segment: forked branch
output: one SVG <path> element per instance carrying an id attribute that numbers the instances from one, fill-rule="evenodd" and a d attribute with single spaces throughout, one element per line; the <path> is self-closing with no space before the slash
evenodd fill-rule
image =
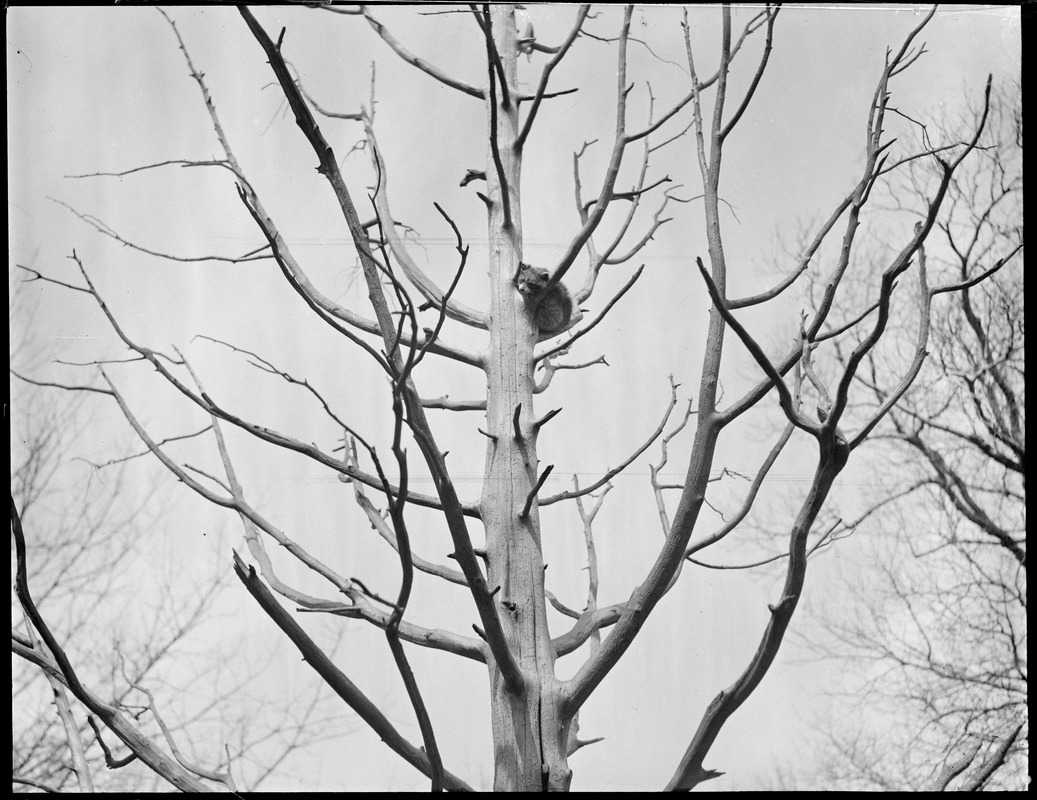
<path id="1" fill-rule="evenodd" d="M 431 777 L 432 767 L 427 754 L 404 738 L 378 708 L 331 660 L 288 613 L 282 608 L 251 566 L 245 564 L 235 552 L 234 561 L 235 572 L 245 587 L 264 611 L 298 648 L 304 659 L 339 696 L 369 725 L 389 747 L 424 774 Z M 444 770 L 443 779 L 444 788 L 450 791 L 472 791 L 471 787 L 450 772 Z"/>
<path id="2" fill-rule="evenodd" d="M 434 480 L 454 546 L 454 553 L 462 569 L 483 625 L 483 631 L 506 683 L 515 692 L 522 692 L 523 679 L 505 637 L 492 596 L 474 552 L 461 505 L 441 452 L 437 445 L 422 408 L 420 398 L 408 376 L 402 388 L 410 428 Z M 284 93 L 295 114 L 297 123 L 320 161 L 319 170 L 329 181 L 356 246 L 387 354 L 391 354 L 396 374 L 402 374 L 404 364 L 398 351 L 399 341 L 381 286 L 381 274 L 332 150 L 319 129 L 280 52 L 246 7 L 238 9 L 266 54 Z"/>

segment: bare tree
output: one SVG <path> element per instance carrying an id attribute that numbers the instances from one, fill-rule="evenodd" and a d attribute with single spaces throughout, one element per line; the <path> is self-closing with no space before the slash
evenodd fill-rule
<path id="1" fill-rule="evenodd" d="M 196 750 L 224 751 L 236 763 L 243 786 L 256 787 L 300 745 L 343 733 L 342 719 L 319 719 L 319 694 L 298 708 L 286 708 L 270 697 L 259 710 L 241 692 L 265 665 L 258 663 L 247 673 L 231 674 L 214 655 L 199 660 L 191 652 L 204 637 L 204 623 L 226 599 L 227 579 L 214 569 L 195 577 L 187 592 L 175 586 L 169 574 L 152 573 L 161 582 L 151 590 L 134 582 L 150 553 L 159 549 L 146 532 L 159 528 L 169 509 L 155 503 L 156 488 L 141 495 L 130 490 L 135 480 L 131 468 L 147 449 L 98 465 L 74 454 L 88 446 L 89 432 L 100 416 L 83 394 L 57 394 L 17 381 L 13 395 L 17 426 L 12 432 L 12 500 L 33 533 L 23 553 L 27 571 L 33 575 L 33 603 L 45 612 L 56 641 L 75 641 L 77 669 L 94 677 L 96 691 L 112 698 L 112 705 L 130 709 L 138 725 L 173 742 L 188 735 Z M 12 663 L 13 791 L 164 790 L 160 775 L 142 766 L 133 750 L 118 754 L 92 711 L 80 712 L 52 652 L 12 592 L 12 652 L 20 657 Z M 13 342 L 11 361 L 17 370 L 39 369 L 49 356 L 33 325 L 38 309 L 17 289 L 11 303 L 11 318 L 22 337 Z M 128 605 L 143 611 L 135 625 L 125 625 Z M 260 770 L 243 766 L 248 760 L 263 761 Z M 323 730 L 310 729 L 319 720 Z"/>
<path id="2" fill-rule="evenodd" d="M 1024 329 L 1022 257 L 979 284 L 970 284 L 1022 250 L 1022 138 L 1020 97 L 1017 83 L 997 91 L 982 150 L 948 185 L 946 210 L 929 245 L 930 270 L 967 286 L 934 306 L 929 357 L 916 383 L 874 436 L 872 463 L 886 475 L 886 492 L 873 500 L 856 525 L 859 532 L 881 536 L 873 550 L 875 569 L 861 579 L 870 591 L 853 593 L 855 602 L 839 610 L 823 608 L 829 639 L 818 643 L 835 658 L 849 658 L 860 685 L 852 702 L 867 702 L 874 714 L 836 716 L 821 782 L 857 788 L 928 790 L 1024 789 L 1028 745 L 1026 583 Z M 937 177 L 920 162 L 907 171 L 892 197 L 897 208 L 922 204 Z M 872 394 L 863 401 L 873 407 L 886 401 L 887 363 L 871 355 L 856 380 Z M 956 127 L 945 121 L 940 134 L 951 135 Z M 881 714 L 883 732 L 873 729 Z"/>
<path id="3" fill-rule="evenodd" d="M 569 29 L 552 42 L 517 22 L 515 5 L 496 4 L 446 10 L 471 29 L 485 55 L 480 78 L 466 81 L 410 52 L 369 7 L 323 9 L 347 16 L 330 22 L 363 23 L 400 58 L 443 86 L 483 104 L 486 128 L 485 162 L 469 168 L 463 178 L 486 206 L 488 287 L 478 308 L 461 302 L 458 287 L 469 271 L 469 249 L 458 225 L 439 204 L 440 224 L 456 244 L 456 267 L 443 280 L 422 267 L 391 207 L 391 162 L 381 151 L 374 90 L 366 107 L 326 111 L 310 81 L 286 59 L 300 45 L 286 28 L 274 37 L 248 8 L 240 8 L 331 194 L 325 195 L 349 233 L 371 305 L 371 317 L 342 305 L 313 278 L 306 258 L 278 226 L 276 205 L 237 157 L 204 75 L 172 19 L 166 16 L 204 103 L 221 152 L 217 158 L 157 163 L 126 169 L 122 176 L 175 164 L 229 171 L 241 201 L 262 237 L 260 246 L 222 262 L 274 261 L 290 298 L 298 297 L 327 330 L 362 354 L 383 378 L 373 385 L 391 411 L 383 426 L 358 422 L 339 410 L 342 401 L 249 348 L 227 345 L 261 371 L 301 391 L 324 416 L 318 430 L 296 413 L 276 429 L 225 400 L 226 387 L 212 382 L 179 349 L 167 354 L 136 338 L 83 258 L 72 253 L 78 277 L 66 281 L 32 269 L 28 274 L 94 301 L 133 360 L 159 376 L 187 413 L 203 414 L 221 474 L 183 462 L 140 416 L 113 359 L 96 359 L 89 384 L 24 377 L 33 383 L 95 393 L 116 404 L 147 449 L 192 492 L 240 519 L 249 554 L 234 552 L 234 569 L 245 589 L 320 677 L 393 751 L 430 779 L 433 790 L 472 788 L 444 762 L 427 693 L 409 659 L 415 646 L 486 664 L 496 790 L 569 790 L 580 710 L 629 649 L 667 593 L 747 517 L 772 464 L 793 436 L 813 466 L 810 485 L 784 526 L 783 585 L 743 670 L 704 708 L 666 787 L 686 791 L 719 774 L 704 763 L 723 727 L 770 671 L 803 593 L 809 555 L 829 541 L 835 527 L 818 522 L 836 480 L 854 453 L 903 400 L 924 367 L 935 299 L 974 287 L 997 269 L 940 282 L 928 274 L 924 245 L 940 222 L 952 177 L 976 148 L 989 112 L 985 97 L 966 136 L 907 151 L 888 135 L 891 91 L 926 51 L 918 36 L 936 12 L 932 9 L 875 65 L 875 93 L 862 101 L 863 148 L 851 185 L 776 286 L 748 297 L 728 297 L 729 259 L 722 228 L 721 164 L 730 139 L 766 78 L 780 8 L 767 4 L 736 29 L 730 7 L 719 12 L 719 56 L 701 53 L 685 12 L 686 93 L 661 109 L 631 74 L 631 48 L 651 46 L 632 34 L 633 9 L 593 14 L 587 5 L 573 10 Z M 679 392 L 674 382 L 664 418 L 634 453 L 593 481 L 552 495 L 545 490 L 553 466 L 539 463 L 541 438 L 565 435 L 555 410 L 535 408 L 559 371 L 592 366 L 566 360 L 570 347 L 594 330 L 639 279 L 639 267 L 613 295 L 603 298 L 602 270 L 618 271 L 639 259 L 677 201 L 701 201 L 706 255 L 688 254 L 685 266 L 711 303 L 700 366 L 686 415 L 671 423 Z M 669 484 L 653 466 L 651 482 L 665 538 L 625 602 L 599 606 L 592 511 L 579 507 L 589 551 L 587 607 L 572 609 L 546 589 L 542 508 L 598 492 L 655 443 L 665 448 L 693 416 L 693 438 L 681 482 Z M 576 46 L 608 47 L 615 121 L 605 162 L 593 180 L 584 161 L 590 142 L 573 155 L 576 226 L 547 272 L 530 271 L 524 247 L 522 175 L 530 142 L 555 98 L 571 93 L 551 86 L 554 73 Z M 306 538 L 277 524 L 274 501 L 245 490 L 240 432 L 281 456 L 296 453 L 353 486 L 357 507 L 398 557 L 398 576 L 378 581 L 352 576 Z M 315 614 L 358 620 L 382 630 L 421 735 L 419 747 L 346 675 L 301 621 Z M 31 599 L 18 516 L 12 509 L 19 554 L 18 596 L 55 660 L 54 675 L 145 763 L 179 788 L 198 790 L 229 782 L 226 770 L 206 770 L 167 755 L 118 708 L 89 692 Z M 890 237 L 896 244 L 874 282 L 872 297 L 844 317 L 835 312 L 877 189 L 923 158 L 939 175 L 924 201 Z M 717 443 L 768 401 L 782 410 L 767 458 L 714 530 L 704 505 L 723 473 Z M 739 310 L 769 307 L 806 272 L 819 273 L 824 295 L 790 347 L 768 356 Z M 862 416 L 857 400 L 859 374 L 888 333 L 893 311 L 912 315 L 918 336 L 908 356 L 876 386 L 884 399 Z M 480 496 L 463 501 L 446 445 L 452 432 L 429 412 L 482 413 L 466 430 L 481 435 L 485 456 Z M 463 589 L 471 629 L 463 633 L 418 623 L 410 601 L 418 572 Z M 361 203 L 315 113 L 361 126 L 359 149 L 370 158 L 370 195 Z M 661 148 L 689 143 L 702 194 L 684 199 L 650 168 Z M 485 395 L 462 399 L 422 394 L 433 362 L 485 385 Z M 757 372 L 753 384 L 728 400 L 719 386 L 732 335 Z M 426 530 L 447 530 L 453 564 L 425 555 Z M 162 254 L 88 215 L 76 212 L 106 235 L 133 249 Z M 850 351 L 838 370 L 823 376 L 813 365 L 841 345 Z M 893 288 L 909 279 L 918 285 L 905 313 Z M 520 55 L 535 63 L 532 81 L 519 81 Z M 568 630 L 551 632 L 549 608 L 561 614 Z M 578 652 L 587 656 L 561 673 L 557 660 Z M 836 254 L 819 265 L 821 248 L 839 236 Z M 800 402 L 807 385 L 816 396 L 816 413 Z M 435 491 L 421 494 L 412 487 L 427 475 Z M 672 514 L 663 498 L 671 490 L 680 494 Z M 637 213 L 654 197 L 651 220 Z M 287 611 L 278 594 L 300 611 Z"/>

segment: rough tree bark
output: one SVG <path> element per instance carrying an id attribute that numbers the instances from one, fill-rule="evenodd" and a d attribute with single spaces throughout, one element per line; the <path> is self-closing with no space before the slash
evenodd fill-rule
<path id="1" fill-rule="evenodd" d="M 498 86 L 490 62 L 491 84 L 486 100 L 489 147 L 487 155 L 489 261 L 491 281 L 488 352 L 486 357 L 488 437 L 481 507 L 486 539 L 488 580 L 494 590 L 505 635 L 522 673 L 523 686 L 508 686 L 493 659 L 489 660 L 492 726 L 496 767 L 494 790 L 539 791 L 546 787 L 565 791 L 572 777 L 565 758 L 569 722 L 564 719 L 554 669 L 555 654 L 548 630 L 538 504 L 527 502 L 536 485 L 539 468 L 537 453 L 538 426 L 533 406 L 535 326 L 514 283 L 522 253 L 521 184 L 522 152 L 516 141 L 519 131 L 518 102 L 506 89 L 517 85 L 515 7 L 494 4 L 488 18 L 496 51 L 492 57 L 502 68 L 506 86 Z"/>

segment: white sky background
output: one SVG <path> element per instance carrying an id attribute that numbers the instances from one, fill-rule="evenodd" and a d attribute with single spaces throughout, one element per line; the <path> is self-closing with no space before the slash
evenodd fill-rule
<path id="1" fill-rule="evenodd" d="M 225 170 L 169 167 L 119 178 L 67 179 L 68 175 L 121 170 L 170 159 L 208 159 L 221 154 L 207 115 L 167 22 L 153 8 L 8 8 L 9 211 L 11 261 L 78 283 L 69 255 L 74 247 L 130 338 L 161 351 L 182 348 L 217 401 L 252 420 L 330 449 L 337 434 L 314 405 L 213 343 L 191 338 L 200 333 L 234 342 L 311 381 L 386 452 L 391 431 L 384 382 L 375 369 L 310 316 L 272 262 L 184 264 L 128 251 L 47 198 L 60 199 L 152 250 L 184 255 L 241 254 L 263 243 Z M 849 9 L 787 8 L 779 14 L 770 64 L 748 112 L 726 144 L 721 194 L 737 214 L 723 213 L 732 297 L 773 286 L 788 269 L 801 225 L 823 218 L 852 185 L 863 158 L 865 118 L 887 45 L 895 49 L 921 18 L 917 5 Z M 443 286 L 457 266 L 452 233 L 431 206 L 439 201 L 473 247 L 459 297 L 470 306 L 486 307 L 485 216 L 474 185 L 457 186 L 466 169 L 485 167 L 484 107 L 401 62 L 360 18 L 283 6 L 254 12 L 273 38 L 287 25 L 283 50 L 321 106 L 348 113 L 369 102 L 371 61 L 377 61 L 375 128 L 386 161 L 393 215 L 419 232 L 418 259 Z M 540 438 L 542 464 L 557 465 L 544 494 L 568 488 L 575 472 L 585 484 L 622 459 L 656 427 L 668 398 L 670 373 L 681 383 L 681 408 L 696 389 L 709 299 L 692 264 L 706 251 L 700 203 L 668 207 L 671 221 L 632 263 L 606 271 L 589 308 L 593 315 L 643 260 L 646 274 L 598 330 L 573 349 L 573 362 L 606 356 L 611 366 L 559 374 L 536 410 L 564 409 Z M 574 790 L 660 788 L 670 776 L 707 702 L 745 667 L 780 585 L 780 573 L 688 572 L 655 612 L 639 639 L 581 713 L 581 736 L 607 738 L 573 756 Z M 296 255 L 325 294 L 360 311 L 368 309 L 345 226 L 259 47 L 234 8 L 171 9 L 197 68 L 203 71 L 235 153 Z M 523 185 L 524 259 L 551 267 L 577 228 L 572 189 L 572 152 L 596 138 L 581 167 L 585 199 L 595 196 L 614 126 L 615 46 L 582 38 L 552 78 L 552 89 L 580 88 L 580 92 L 545 102 L 526 152 Z M 313 552 L 391 595 L 399 578 L 396 558 L 358 516 L 349 489 L 308 461 L 276 453 L 234 434 L 230 443 L 252 503 Z M 918 120 L 979 97 L 988 72 L 996 82 L 1019 75 L 1018 10 L 1001 7 L 947 6 L 920 36 L 930 52 L 893 83 L 894 105 Z M 709 789 L 746 789 L 801 750 L 801 733 L 830 683 L 822 665 L 797 663 L 787 646 L 759 689 L 727 724 L 705 765 L 729 773 Z M 448 768 L 478 786 L 489 787 L 492 773 L 485 669 L 410 647 Z M 646 472 L 656 446 L 617 482 L 596 524 L 603 604 L 623 601 L 654 559 L 661 536 Z M 630 45 L 628 129 L 644 127 L 648 79 L 660 110 L 689 91 L 678 7 L 637 10 L 632 31 L 652 46 Z M 322 751 L 319 763 L 294 763 L 291 779 L 266 788 L 420 789 L 426 782 L 365 730 Z M 413 9 L 379 8 L 375 13 L 407 48 L 462 80 L 483 85 L 485 51 L 472 20 L 457 16 L 416 17 Z M 40 307 L 34 324 L 59 358 L 82 361 L 125 354 L 90 297 L 37 283 Z M 381 634 L 349 622 L 351 633 L 337 661 L 416 742 L 420 738 Z M 178 505 L 155 555 L 185 563 L 214 556 L 204 533 L 226 529 L 223 565 L 239 536 L 235 521 L 169 481 Z M 137 363 L 110 371 L 155 439 L 199 429 L 205 418 Z M 575 509 L 555 506 L 542 512 L 549 588 L 577 609 L 584 604 L 583 542 Z M 477 499 L 484 451 L 478 414 L 430 414 L 463 499 Z M 407 616 L 417 622 L 464 632 L 475 618 L 469 598 L 421 581 Z M 716 465 L 754 474 L 770 444 L 763 416 L 722 439 Z M 476 397 L 483 385 L 474 369 L 428 362 L 416 377 L 425 396 Z M 701 192 L 690 135 L 659 152 L 648 181 L 669 174 L 684 198 Z M 744 319 L 777 352 L 793 333 L 802 300 L 792 296 L 771 314 L 745 312 Z M 696 67 L 701 75 L 716 69 L 720 24 L 715 7 L 691 11 Z M 132 448 L 116 409 L 104 407 L 85 456 L 103 462 Z M 806 602 L 838 601 L 838 565 L 854 557 L 850 543 L 815 563 Z M 805 489 L 814 460 L 779 462 L 767 509 Z M 539 40 L 558 43 L 571 24 L 575 7 L 530 5 Z M 730 335 L 723 379 L 728 399 L 759 379 Z M 370 216 L 365 194 L 373 179 L 365 153 L 345 160 L 346 177 L 362 219 Z M 412 514 L 417 553 L 439 562 L 450 548 L 445 532 Z M 243 632 L 272 647 L 278 632 L 246 603 L 226 636 Z M 362 134 L 358 124 L 324 119 L 320 125 L 341 160 Z M 176 458 L 219 471 L 215 447 L 209 439 L 175 447 Z M 860 491 L 879 489 L 873 476 L 848 473 L 836 501 L 853 512 Z M 736 60 L 730 97 L 738 97 L 755 69 L 759 38 Z M 308 685 L 314 676 L 288 652 L 272 680 Z M 770 546 L 745 534 L 737 547 L 703 559 L 745 561 Z M 49 364 L 37 377 L 84 383 L 90 371 Z M 615 36 L 620 12 L 612 6 L 588 26 L 599 35 Z M 470 330 L 448 325 L 444 337 L 474 350 L 484 345 Z M 316 593 L 325 589 L 283 560 L 282 577 Z M 530 91 L 546 58 L 520 59 L 520 77 Z M 340 622 L 312 616 L 303 623 L 326 642 Z M 669 473 L 681 475 L 691 429 L 672 451 Z M 659 142 L 688 124 L 690 107 L 656 136 Z M 640 154 L 635 147 L 617 187 L 628 188 Z M 884 236 L 909 231 L 915 219 L 900 217 Z M 575 670 L 576 654 L 560 662 L 563 678 Z M 642 227 L 654 210 L 654 194 L 642 206 Z M 581 282 L 584 261 L 576 261 L 568 282 Z M 716 496 L 733 508 L 739 487 Z M 735 32 L 754 11 L 737 8 Z M 891 116 L 889 136 L 908 127 Z M 802 607 L 792 627 L 809 624 Z"/>

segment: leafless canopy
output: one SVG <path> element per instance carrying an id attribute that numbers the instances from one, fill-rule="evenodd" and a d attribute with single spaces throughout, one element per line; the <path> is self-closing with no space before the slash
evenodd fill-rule
<path id="1" fill-rule="evenodd" d="M 316 442 L 261 424 L 223 401 L 179 350 L 165 354 L 136 339 L 130 325 L 116 317 L 83 259 L 72 253 L 80 278 L 73 284 L 30 269 L 28 276 L 89 297 L 133 356 L 175 390 L 187 408 L 200 410 L 223 472 L 218 476 L 179 462 L 166 440 L 155 440 L 106 362 L 87 365 L 90 377 L 74 385 L 18 374 L 27 383 L 93 393 L 114 402 L 142 443 L 185 488 L 240 519 L 249 554 L 234 552 L 233 570 L 256 603 L 301 652 L 306 663 L 401 757 L 429 778 L 433 790 L 468 790 L 470 785 L 443 765 L 434 727 L 403 645 L 431 648 L 486 664 L 490 682 L 497 790 L 568 790 L 573 775 L 567 758 L 586 742 L 577 737 L 580 709 L 633 643 L 682 572 L 701 568 L 705 552 L 741 529 L 773 464 L 793 435 L 811 443 L 815 461 L 810 486 L 783 533 L 785 553 L 765 560 L 784 569 L 784 584 L 749 661 L 705 708 L 665 788 L 685 791 L 719 774 L 703 764 L 724 724 L 754 691 L 774 661 L 803 593 L 810 554 L 831 542 L 836 528 L 819 520 L 837 478 L 859 447 L 899 408 L 928 358 L 934 303 L 963 296 L 999 271 L 1019 249 L 991 253 L 950 282 L 932 280 L 927 264 L 927 242 L 945 223 L 941 216 L 954 175 L 979 145 L 988 116 L 990 84 L 966 140 L 901 154 L 886 133 L 893 87 L 926 50 L 916 42 L 936 10 L 930 10 L 883 62 L 866 113 L 861 164 L 850 191 L 829 210 L 778 284 L 751 297 L 728 298 L 729 265 L 721 229 L 721 168 L 725 147 L 757 94 L 765 90 L 780 5 L 767 3 L 736 31 L 729 6 L 721 9 L 718 67 L 707 75 L 684 14 L 687 91 L 675 103 L 657 110 L 649 87 L 648 116 L 636 120 L 627 103 L 638 88 L 629 70 L 632 7 L 619 20 L 573 7 L 571 27 L 557 42 L 540 42 L 532 29 L 518 31 L 513 5 L 474 5 L 457 15 L 487 53 L 479 83 L 465 81 L 409 51 L 369 7 L 327 8 L 336 24 L 357 26 L 361 19 L 404 63 L 486 107 L 487 162 L 469 170 L 461 185 L 479 184 L 489 232 L 489 303 L 469 308 L 454 295 L 469 266 L 469 248 L 451 216 L 435 206 L 457 246 L 453 278 L 442 286 L 422 269 L 390 207 L 390 165 L 378 146 L 373 102 L 359 109 L 326 110 L 308 96 L 287 57 L 300 44 L 284 29 L 274 36 L 246 6 L 238 10 L 269 66 L 351 237 L 372 309 L 366 314 L 342 306 L 310 276 L 233 150 L 206 84 L 170 14 L 165 16 L 204 102 L 221 154 L 211 161 L 174 163 L 227 170 L 260 237 L 256 248 L 229 261 L 274 260 L 289 293 L 299 297 L 322 324 L 370 358 L 385 378 L 393 419 L 387 446 L 337 409 L 335 400 L 261 355 L 229 344 L 258 370 L 282 379 L 317 407 L 335 436 Z M 662 419 L 633 452 L 595 479 L 558 494 L 540 496 L 554 465 L 539 465 L 537 437 L 563 432 L 556 408 L 538 416 L 533 404 L 558 372 L 607 362 L 568 363 L 567 351 L 614 309 L 643 272 L 632 269 L 614 297 L 600 297 L 598 276 L 639 260 L 677 202 L 701 201 L 707 253 L 689 255 L 684 268 L 709 296 L 705 351 L 691 402 L 675 422 L 679 386 L 673 381 Z M 582 161 L 590 142 L 573 155 L 575 225 L 552 268 L 547 293 L 567 277 L 576 309 L 563 332 L 541 336 L 513 282 L 523 253 L 521 169 L 536 123 L 551 110 L 552 80 L 575 47 L 607 48 L 614 65 L 615 127 L 603 172 L 589 179 Z M 357 507 L 399 560 L 399 589 L 390 597 L 308 550 L 249 496 L 238 477 L 227 432 L 233 428 L 278 451 L 299 454 L 352 486 Z M 650 477 L 663 534 L 649 568 L 624 602 L 600 608 L 593 523 L 613 479 L 656 443 L 662 456 Z M 230 771 L 208 770 L 142 736 L 126 713 L 85 686 L 33 600 L 18 509 L 13 505 L 19 601 L 50 655 L 21 641 L 15 649 L 63 685 L 143 761 L 179 789 L 232 788 Z M 421 746 L 410 741 L 338 667 L 277 596 L 301 611 L 356 619 L 383 630 L 420 729 Z M 885 183 L 919 158 L 934 166 L 939 178 L 873 282 L 871 299 L 844 305 L 864 210 Z M 722 527 L 708 532 L 700 516 L 711 482 L 731 476 L 716 463 L 720 434 L 767 398 L 776 398 L 783 416 L 767 456 Z M 570 500 L 577 504 L 587 544 L 590 585 L 584 610 L 568 608 L 546 589 L 539 508 Z M 487 461 L 480 499 L 463 501 L 441 445 L 443 430 L 426 411 L 481 411 Z M 801 322 L 795 342 L 775 358 L 737 312 L 781 298 L 808 273 L 820 285 L 822 298 Z M 879 399 L 865 416 L 854 413 L 864 371 L 889 330 L 897 285 L 914 282 L 915 344 L 903 365 L 865 387 Z M 466 633 L 426 627 L 406 618 L 416 571 L 464 588 L 474 622 Z M 318 113 L 357 126 L 373 175 L 369 199 L 359 202 L 343 177 L 340 158 L 317 122 Z M 480 375 L 487 395 L 469 399 L 422 396 L 417 367 L 443 359 Z M 669 176 L 652 172 L 652 156 L 676 141 L 690 144 L 703 193 L 681 200 Z M 758 382 L 738 397 L 723 398 L 719 380 L 727 341 L 748 352 L 759 369 Z M 416 552 L 415 507 L 434 510 L 450 535 L 454 566 Z M 659 476 L 672 440 L 687 426 L 695 430 L 683 482 L 667 486 Z M 292 585 L 279 561 L 295 559 L 325 587 L 323 594 Z M 518 55 L 540 59 L 533 92 L 519 89 Z M 557 678 L 554 662 L 589 644 L 570 679 Z M 822 275 L 812 261 L 824 245 L 839 238 L 838 255 Z M 126 246 L 154 254 L 88 215 L 78 215 Z M 569 618 L 569 630 L 551 636 L 547 607 Z M 410 487 L 418 469 L 430 475 L 435 492 L 421 495 Z M 817 368 L 837 347 L 845 356 L 834 371 Z M 753 77 L 746 83 L 732 81 L 735 61 Z M 619 185 L 623 164 L 633 165 L 633 185 Z M 672 514 L 663 498 L 670 489 L 680 493 Z M 654 197 L 650 221 L 637 213 Z M 951 486 L 950 492 L 968 507 L 967 495 Z M 814 411 L 803 407 L 806 394 L 817 399 Z"/>

